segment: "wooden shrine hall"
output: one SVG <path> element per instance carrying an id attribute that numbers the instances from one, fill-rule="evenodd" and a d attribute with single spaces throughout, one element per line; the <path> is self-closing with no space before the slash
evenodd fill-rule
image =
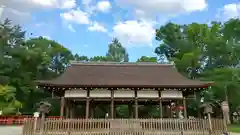
<path id="1" fill-rule="evenodd" d="M 61 76 L 51 80 L 41 80 L 37 81 L 38 87 L 50 91 L 55 96 L 59 96 L 61 100 L 61 104 L 60 115 L 70 118 L 75 118 L 77 112 L 85 110 L 85 118 L 93 118 L 94 114 L 94 108 L 99 104 L 105 104 L 110 107 L 108 113 L 110 118 L 116 118 L 116 106 L 120 104 L 127 104 L 130 113 L 129 117 L 139 118 L 139 107 L 146 104 L 152 104 L 157 105 L 160 118 L 170 117 L 175 117 L 171 114 L 171 107 L 179 108 L 178 112 L 183 114 L 175 116 L 176 117 L 180 117 L 187 118 L 187 100 L 195 97 L 195 93 L 199 91 L 207 88 L 212 85 L 212 83 L 195 80 L 191 80 L 181 75 L 173 65 L 168 64 L 146 63 L 125 63 L 103 62 L 71 62 L 71 64 Z M 75 109 L 78 104 L 85 105 L 84 110 Z"/>

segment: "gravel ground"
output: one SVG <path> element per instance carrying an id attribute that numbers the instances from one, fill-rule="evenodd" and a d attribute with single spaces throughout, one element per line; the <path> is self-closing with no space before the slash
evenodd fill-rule
<path id="1" fill-rule="evenodd" d="M 21 135 L 22 133 L 22 126 L 0 126 L 0 135 Z"/>
<path id="2" fill-rule="evenodd" d="M 230 135 L 240 135 L 240 133 L 230 133 Z"/>
<path id="3" fill-rule="evenodd" d="M 0 126 L 0 135 L 21 135 L 22 133 L 22 126 Z M 240 135 L 240 133 L 230 133 L 230 135 Z"/>

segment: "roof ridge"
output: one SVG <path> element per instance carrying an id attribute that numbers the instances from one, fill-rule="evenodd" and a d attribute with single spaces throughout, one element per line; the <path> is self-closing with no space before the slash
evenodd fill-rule
<path id="1" fill-rule="evenodd" d="M 114 66 L 119 65 L 132 65 L 147 66 L 173 66 L 173 64 L 163 64 L 155 62 L 88 62 L 74 61 L 69 62 L 72 64 L 70 65 L 116 65 Z"/>

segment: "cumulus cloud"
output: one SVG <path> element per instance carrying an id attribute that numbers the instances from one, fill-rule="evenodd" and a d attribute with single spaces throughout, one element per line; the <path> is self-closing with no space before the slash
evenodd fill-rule
<path id="1" fill-rule="evenodd" d="M 113 36 L 117 38 L 123 43 L 125 47 L 129 47 L 146 46 L 150 46 L 152 45 L 152 41 L 155 36 L 155 29 L 153 28 L 153 24 L 149 22 L 140 21 L 132 20 L 128 20 L 128 21 L 117 23 L 113 28 Z"/>
<path id="2" fill-rule="evenodd" d="M 92 25 L 88 27 L 89 32 L 90 31 L 103 32 L 107 32 L 107 29 L 102 25 L 96 22 L 94 22 L 91 24 Z"/>
<path id="3" fill-rule="evenodd" d="M 79 9 L 74 10 L 74 9 L 71 10 L 60 14 L 60 17 L 64 20 L 68 22 L 80 24 L 89 24 L 90 22 L 88 13 L 85 12 Z"/>
<path id="4" fill-rule="evenodd" d="M 74 8 L 76 5 L 76 0 L 2 0 L 0 4 L 6 6 L 4 7 L 12 8 L 18 10 L 25 11 L 23 10 L 38 9 L 55 8 L 64 9 Z"/>
<path id="5" fill-rule="evenodd" d="M 2 21 L 8 18 L 9 19 L 15 24 L 21 24 L 30 20 L 31 18 L 31 13 L 27 12 L 24 12 L 13 9 L 5 8 L 0 8 L 1 12 L 0 10 L 1 14 L 0 12 L 0 21 Z"/>
<path id="6" fill-rule="evenodd" d="M 117 37 L 120 41 L 125 43 L 125 46 L 129 47 L 134 46 L 151 46 L 152 44 L 152 40 L 154 39 L 155 35 L 155 30 L 154 28 L 156 24 L 155 22 L 162 23 L 166 21 L 170 17 L 175 16 L 180 14 L 189 13 L 196 11 L 202 11 L 206 9 L 208 5 L 207 4 L 207 0 L 148 0 L 150 1 L 144 0 L 115 0 L 116 4 L 121 8 L 129 10 L 135 15 L 135 19 L 134 20 L 130 20 L 118 23 L 113 28 L 113 36 Z"/>
<path id="7" fill-rule="evenodd" d="M 6 17 L 12 20 L 25 20 L 27 16 L 28 17 L 31 17 L 31 13 L 35 11 L 43 10 L 50 9 L 48 10 L 55 9 L 68 9 L 72 8 L 76 6 L 76 0 L 1 0 L 0 5 L 2 5 L 4 7 L 3 14 L 2 12 L 3 16 L 1 19 L 6 19 Z"/>
<path id="8" fill-rule="evenodd" d="M 111 3 L 108 1 L 99 1 L 97 4 L 97 9 L 102 12 L 109 12 L 111 8 Z"/>
<path id="9" fill-rule="evenodd" d="M 146 16 L 153 16 L 161 14 L 168 15 L 175 15 L 181 13 L 187 13 L 195 11 L 201 11 L 207 8 L 207 4 L 206 0 L 148 0 L 150 1 L 144 0 L 115 0 L 117 4 L 121 7 L 126 8 L 133 7 L 135 10 L 135 12 L 138 16 L 138 14 Z"/>
<path id="10" fill-rule="evenodd" d="M 220 9 L 218 15 L 217 13 L 217 17 L 223 19 L 223 20 L 227 20 L 231 18 L 240 18 L 240 3 L 230 3 L 232 4 L 228 4 L 224 5 L 222 9 Z"/>

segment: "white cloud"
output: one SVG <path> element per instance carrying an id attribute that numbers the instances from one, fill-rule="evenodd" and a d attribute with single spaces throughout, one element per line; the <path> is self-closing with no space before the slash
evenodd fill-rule
<path id="1" fill-rule="evenodd" d="M 6 7 L 18 10 L 23 10 L 38 9 L 42 9 L 53 8 L 65 9 L 74 8 L 76 5 L 76 0 L 2 0 L 0 4 L 6 6 Z"/>
<path id="2" fill-rule="evenodd" d="M 113 29 L 113 36 L 117 38 L 122 42 L 125 47 L 147 46 L 151 46 L 152 45 L 152 41 L 155 36 L 155 29 L 153 28 L 153 24 L 149 22 L 140 21 L 132 20 L 128 20 L 130 21 L 121 22 L 114 26 Z"/>
<path id="3" fill-rule="evenodd" d="M 90 22 L 89 17 L 87 13 L 82 11 L 83 10 L 78 9 L 74 10 L 73 9 L 67 12 L 61 13 L 60 16 L 62 19 L 68 22 L 70 22 L 80 24 L 89 24 Z"/>
<path id="4" fill-rule="evenodd" d="M 233 3 L 229 4 L 223 5 L 225 6 L 221 9 L 220 10 L 218 14 L 217 15 L 218 18 L 222 18 L 223 20 L 227 20 L 231 18 L 240 18 L 240 3 Z"/>
<path id="5" fill-rule="evenodd" d="M 107 29 L 102 25 L 96 22 L 93 22 L 93 24 L 90 24 L 92 25 L 88 27 L 89 32 L 90 31 L 103 32 L 107 32 Z"/>
<path id="6" fill-rule="evenodd" d="M 108 1 L 99 1 L 97 4 L 97 9 L 102 12 L 109 12 L 111 8 L 111 3 Z"/>
<path id="7" fill-rule="evenodd" d="M 70 23 L 68 26 L 68 28 L 70 31 L 75 33 L 76 31 Z"/>
<path id="8" fill-rule="evenodd" d="M 26 19 L 26 17 L 30 17 L 31 19 L 31 13 L 35 12 L 36 11 L 42 10 L 61 9 L 70 9 L 75 7 L 76 5 L 76 0 L 1 0 L 0 5 L 4 6 L 5 8 L 3 11 L 3 17 L 0 19 L 6 19 L 6 17 L 12 20 L 21 20 L 21 21 Z"/>
<path id="9" fill-rule="evenodd" d="M 65 9 L 70 9 L 76 7 L 76 1 L 74 0 L 68 0 L 64 2 L 61 7 Z"/>
<path id="10" fill-rule="evenodd" d="M 115 0 L 117 4 L 121 6 L 121 7 L 130 8 L 128 7 L 132 8 L 132 7 L 136 10 L 135 13 L 139 13 L 142 15 L 149 16 L 153 16 L 161 14 L 164 15 L 174 15 L 182 13 L 187 13 L 195 11 L 201 11 L 207 8 L 207 4 L 206 0 L 148 0 L 150 1 L 144 0 Z"/>
<path id="11" fill-rule="evenodd" d="M 31 13 L 27 12 L 23 12 L 18 10 L 6 8 L 2 8 L 2 12 L 0 16 L 0 21 L 2 21 L 8 18 L 9 19 L 13 22 L 11 23 L 18 24 L 23 24 L 25 22 L 29 21 L 31 18 Z"/>
<path id="12" fill-rule="evenodd" d="M 154 39 L 155 35 L 155 31 L 154 27 L 156 23 L 157 22 L 161 24 L 167 20 L 171 17 L 182 14 L 190 13 L 196 11 L 202 11 L 206 9 L 208 5 L 206 0 L 148 0 L 150 1 L 144 0 L 115 0 L 116 4 L 122 8 L 129 10 L 134 13 L 135 17 L 133 20 L 118 23 L 118 24 L 113 27 L 113 36 L 117 37 L 120 41 L 125 43 L 124 45 L 128 47 L 135 46 L 151 46 L 152 44 L 152 40 Z M 141 21 L 136 21 L 139 20 Z"/>

